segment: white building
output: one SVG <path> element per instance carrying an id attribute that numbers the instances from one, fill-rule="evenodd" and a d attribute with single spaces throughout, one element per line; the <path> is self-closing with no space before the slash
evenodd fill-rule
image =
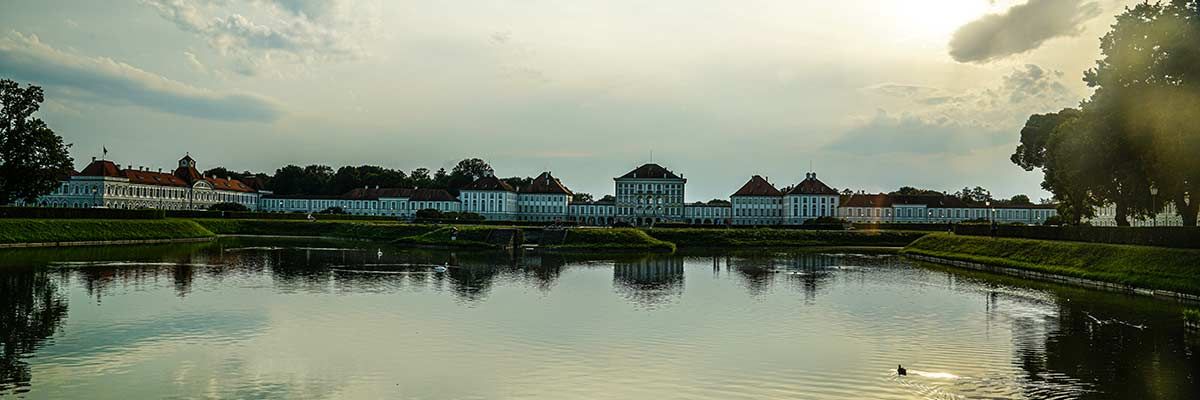
<path id="1" fill-rule="evenodd" d="M 549 172 L 543 172 L 531 182 L 528 186 L 520 188 L 517 193 L 518 205 L 518 219 L 522 221 L 553 222 L 562 222 L 568 219 L 570 203 L 574 194 Z"/>
<path id="2" fill-rule="evenodd" d="M 403 219 L 412 219 L 418 210 L 431 209 L 443 212 L 460 212 L 460 202 L 443 189 L 415 189 L 381 188 L 356 188 L 342 195 L 268 195 L 261 198 L 258 210 L 268 212 L 317 213 L 333 208 L 339 208 L 347 214 L 356 215 L 387 216 Z"/>
<path id="3" fill-rule="evenodd" d="M 80 172 L 72 175 L 51 193 L 38 198 L 37 205 L 47 207 L 82 208 L 98 207 L 132 209 L 201 210 L 219 203 L 235 203 L 243 205 L 252 210 L 256 209 L 261 193 L 270 193 L 258 190 L 238 180 L 203 176 L 195 169 L 196 163 L 189 155 L 184 155 L 174 172 L 152 171 L 144 167 L 123 169 L 112 161 L 95 159 Z"/>
<path id="4" fill-rule="evenodd" d="M 492 175 L 480 178 L 460 189 L 460 197 L 463 211 L 478 214 L 489 220 L 508 221 L 518 221 L 519 197 L 516 190 L 510 185 Z"/>
<path id="5" fill-rule="evenodd" d="M 599 200 L 584 202 L 573 202 L 568 205 L 569 220 L 582 225 L 591 225 L 606 226 L 611 225 L 616 222 L 616 210 L 615 199 L 611 196 L 607 196 Z"/>
<path id="6" fill-rule="evenodd" d="M 783 206 L 784 194 L 759 175 L 755 175 L 737 191 L 730 196 L 730 201 L 732 205 L 732 225 L 778 225 L 783 224 Z"/>
<path id="7" fill-rule="evenodd" d="M 811 220 L 822 217 L 837 217 L 840 200 L 840 195 L 838 191 L 830 187 L 818 179 L 815 172 L 808 172 L 804 180 L 797 184 L 785 194 L 783 204 L 784 223 L 795 225 L 799 225 Z"/>
<path id="8" fill-rule="evenodd" d="M 1174 202 L 1168 202 L 1163 205 L 1163 209 L 1156 215 L 1152 217 L 1135 219 L 1136 218 L 1129 218 L 1130 226 L 1137 227 L 1172 226 L 1183 226 L 1183 219 L 1181 215 L 1176 212 L 1176 208 Z M 1116 209 L 1115 205 L 1109 204 L 1095 210 L 1095 217 L 1086 220 L 1086 222 L 1094 226 L 1118 226 L 1116 220 Z"/>
<path id="9" fill-rule="evenodd" d="M 898 195 L 858 193 L 842 197 L 841 204 L 838 210 L 839 217 L 853 223 L 954 223 L 973 220 L 992 221 L 999 223 L 1019 223 L 1037 225 L 1044 223 L 1046 219 L 1058 214 L 1053 205 L 979 205 L 969 204 L 954 196 L 942 195 Z"/>
<path id="10" fill-rule="evenodd" d="M 651 163 L 643 165 L 622 176 L 614 178 L 617 220 L 639 226 L 649 226 L 661 222 L 684 222 L 684 199 L 686 179 L 659 165 Z"/>
<path id="11" fill-rule="evenodd" d="M 711 200 L 708 202 L 697 202 L 685 205 L 685 222 L 690 224 L 703 225 L 728 225 L 732 224 L 732 207 L 730 202 L 722 200 Z"/>

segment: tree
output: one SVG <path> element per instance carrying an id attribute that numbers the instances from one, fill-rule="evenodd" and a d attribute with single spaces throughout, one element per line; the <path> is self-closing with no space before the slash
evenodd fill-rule
<path id="1" fill-rule="evenodd" d="M 481 159 L 477 158 L 461 160 L 452 170 L 450 175 L 455 175 L 467 177 L 472 181 L 473 181 L 482 177 L 494 175 L 494 170 L 488 163 Z"/>
<path id="2" fill-rule="evenodd" d="M 926 189 L 921 189 L 909 186 L 904 186 L 895 191 L 888 194 L 895 195 L 910 195 L 908 196 L 917 195 L 942 195 L 943 193 L 939 191 Z"/>
<path id="3" fill-rule="evenodd" d="M 68 151 L 70 144 L 64 144 L 62 139 L 39 118 L 32 117 L 44 100 L 43 90 L 39 87 L 30 85 L 23 89 L 16 82 L 9 80 L 0 80 L 0 204 L 9 204 L 16 200 L 33 203 L 38 197 L 49 193 L 59 186 L 61 181 L 70 175 L 73 163 Z"/>
<path id="4" fill-rule="evenodd" d="M 508 178 L 503 178 L 502 181 L 503 181 L 511 186 L 515 189 L 523 188 L 532 184 L 534 179 L 531 177 L 510 177 Z"/>
<path id="5" fill-rule="evenodd" d="M 593 197 L 590 193 L 574 192 L 572 198 L 571 202 L 593 202 Z"/>
<path id="6" fill-rule="evenodd" d="M 421 188 L 428 188 L 432 186 L 433 182 L 432 178 L 431 178 L 429 169 L 421 167 L 423 168 L 418 168 L 412 171 L 409 176 L 413 186 Z"/>
<path id="7" fill-rule="evenodd" d="M 1030 199 L 1027 195 L 1022 194 L 1018 194 L 1011 197 L 1008 201 L 1009 204 L 1016 205 L 1034 205 Z"/>

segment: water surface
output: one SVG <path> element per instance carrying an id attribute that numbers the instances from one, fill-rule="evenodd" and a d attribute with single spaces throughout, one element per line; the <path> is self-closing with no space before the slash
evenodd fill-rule
<path id="1" fill-rule="evenodd" d="M 437 399 L 547 398 L 559 399 L 966 398 L 1200 398 L 1200 334 L 1184 329 L 1176 303 L 967 272 L 914 263 L 896 255 L 831 252 L 760 251 L 686 255 L 577 256 L 408 250 L 357 242 L 227 239 L 209 244 L 0 251 L 0 395 L 30 398 L 392 398 Z M 908 377 L 895 376 L 897 363 L 908 367 Z"/>

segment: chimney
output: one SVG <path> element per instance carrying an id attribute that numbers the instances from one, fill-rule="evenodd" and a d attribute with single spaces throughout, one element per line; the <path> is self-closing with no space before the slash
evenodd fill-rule
<path id="1" fill-rule="evenodd" d="M 162 167 L 158 168 L 158 172 L 161 173 L 163 172 L 162 168 L 160 168 Z"/>
<path id="2" fill-rule="evenodd" d="M 94 162 L 96 161 L 96 157 L 92 156 L 94 157 L 91 157 L 91 161 Z"/>

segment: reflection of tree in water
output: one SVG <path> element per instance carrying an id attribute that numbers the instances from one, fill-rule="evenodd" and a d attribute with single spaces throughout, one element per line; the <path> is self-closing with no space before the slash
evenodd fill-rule
<path id="1" fill-rule="evenodd" d="M 646 258 L 634 261 L 623 261 L 614 263 L 614 287 L 616 291 L 629 300 L 640 306 L 653 307 L 674 301 L 682 295 L 684 288 L 684 258 L 675 256 L 660 256 Z"/>
<path id="2" fill-rule="evenodd" d="M 21 392 L 27 389 L 32 375 L 29 366 L 23 359 L 35 351 L 46 339 L 55 334 L 65 319 L 68 309 L 67 301 L 50 275 L 45 272 L 7 270 L 0 274 L 0 395 L 12 392 Z"/>
<path id="3" fill-rule="evenodd" d="M 1033 384 L 1025 386 L 1034 395 L 1048 373 L 1062 374 L 1089 384 L 1093 390 L 1082 393 L 1078 398 L 1127 398 L 1187 398 L 1200 390 L 1200 358 L 1186 348 L 1185 331 L 1174 307 L 1164 307 L 1160 304 L 1147 307 L 1131 307 L 1127 304 L 1111 308 L 1094 302 L 1060 301 L 1056 330 L 1042 335 L 1044 352 L 1030 351 L 1017 344 L 1016 362 L 1028 373 L 1024 378 Z M 1031 327 L 1025 324 L 1014 324 L 1014 336 L 1020 337 L 1038 333 L 1022 331 Z M 1150 325 L 1145 329 L 1138 329 L 1116 321 Z"/>

